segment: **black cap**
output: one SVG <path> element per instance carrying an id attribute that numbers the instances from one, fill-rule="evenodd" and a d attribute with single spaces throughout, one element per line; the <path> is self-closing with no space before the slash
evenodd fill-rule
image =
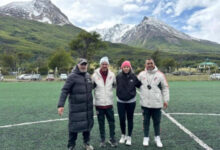
<path id="1" fill-rule="evenodd" d="M 78 62 L 78 64 L 82 65 L 83 64 L 87 65 L 86 64 L 88 63 L 86 59 L 82 58 L 80 58 Z"/>

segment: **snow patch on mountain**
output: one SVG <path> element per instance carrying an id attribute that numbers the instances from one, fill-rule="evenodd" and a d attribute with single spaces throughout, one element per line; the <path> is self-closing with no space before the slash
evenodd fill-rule
<path id="1" fill-rule="evenodd" d="M 33 20 L 46 23 L 60 25 L 71 24 L 71 23 L 65 15 L 61 12 L 59 8 L 58 8 L 49 0 L 32 0 L 34 1 L 22 2 L 13 2 L 1 7 L 0 8 L 0 14 L 2 14 L 12 16 L 19 18 L 27 19 L 29 20 Z"/>
<path id="2" fill-rule="evenodd" d="M 121 43 L 121 39 L 124 34 L 128 31 L 134 27 L 134 25 L 121 24 L 118 24 L 114 25 L 114 26 L 110 28 L 96 29 L 94 30 L 98 33 L 99 33 L 104 41 L 109 41 L 115 43 Z"/>

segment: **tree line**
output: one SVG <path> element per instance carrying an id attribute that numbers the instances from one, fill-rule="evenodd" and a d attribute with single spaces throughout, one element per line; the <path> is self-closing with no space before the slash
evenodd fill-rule
<path id="1" fill-rule="evenodd" d="M 99 60 L 94 60 L 95 56 L 98 56 L 100 51 L 108 47 L 107 43 L 102 41 L 100 35 L 95 32 L 90 33 L 83 31 L 78 34 L 78 36 L 69 43 L 69 50 L 62 49 L 58 49 L 48 57 L 43 58 L 41 57 L 36 58 L 32 53 L 26 52 L 18 52 L 13 54 L 4 52 L 0 57 L 0 66 L 2 74 L 9 74 L 10 72 L 31 73 L 39 73 L 43 75 L 48 73 L 48 72 L 56 70 L 60 73 L 67 73 L 71 71 L 73 66 L 75 65 L 77 61 L 76 59 L 81 57 L 86 59 L 90 62 L 89 71 L 93 72 L 94 68 L 98 67 L 99 63 L 94 63 Z M 165 58 L 161 57 L 160 51 L 155 51 L 151 56 L 154 60 L 156 64 L 159 68 L 165 72 L 171 72 L 175 70 L 178 66 L 177 62 L 174 58 L 170 57 L 171 58 Z M 144 67 L 145 60 L 136 58 L 130 60 L 134 69 L 135 69 L 136 73 L 140 72 Z M 112 66 L 118 70 L 121 64 L 126 58 L 122 57 L 122 58 L 115 60 L 112 57 Z"/>

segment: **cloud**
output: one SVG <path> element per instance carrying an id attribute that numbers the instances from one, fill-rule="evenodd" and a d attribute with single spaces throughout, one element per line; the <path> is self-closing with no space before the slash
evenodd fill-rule
<path id="1" fill-rule="evenodd" d="M 60 8 L 62 12 L 66 15 L 73 24 L 82 28 L 87 29 L 110 27 L 118 23 L 138 24 L 144 16 L 154 16 L 161 20 L 163 20 L 167 23 L 176 28 L 198 38 L 201 38 L 215 41 L 220 43 L 220 10 L 219 12 L 220 4 L 220 0 L 88 0 L 51 0 L 54 4 Z M 30 0 L 0 0 L 0 6 L 4 5 L 11 2 L 20 1 L 32 1 Z"/>
<path id="2" fill-rule="evenodd" d="M 143 18 L 143 15 L 139 12 L 143 12 L 148 10 L 148 5 L 144 3 L 147 1 L 143 0 L 102 0 L 104 1 L 96 0 L 64 0 L 52 0 L 52 2 L 56 4 L 61 10 L 65 14 L 67 15 L 70 20 L 73 24 L 83 28 L 85 29 L 106 26 L 112 26 L 113 22 L 116 23 L 123 23 L 126 19 L 127 18 L 131 17 L 135 19 L 141 15 Z"/>
<path id="3" fill-rule="evenodd" d="M 162 5 L 163 7 L 163 2 L 161 0 L 154 10 L 152 14 L 157 16 L 158 14 L 159 16 L 162 11 L 163 9 Z"/>
<path id="4" fill-rule="evenodd" d="M 193 36 L 198 38 L 205 39 L 213 41 L 220 43 L 220 10 L 219 12 L 220 5 L 220 1 L 219 1 L 215 3 L 212 3 L 212 5 L 206 8 L 196 12 L 187 20 L 187 25 L 183 27 L 184 29 L 188 31 L 189 34 Z"/>
<path id="5" fill-rule="evenodd" d="M 167 8 L 166 14 L 168 14 L 168 15 L 174 12 L 173 11 L 173 10 L 169 8 L 168 10 Z"/>
<path id="6" fill-rule="evenodd" d="M 105 21 L 101 23 L 91 27 L 85 28 L 87 31 L 94 31 L 96 29 L 101 29 L 113 27 L 114 25 L 124 23 L 122 21 L 123 17 L 119 17 L 109 20 L 105 20 Z"/>
<path id="7" fill-rule="evenodd" d="M 187 31 L 193 31 L 194 29 L 194 27 L 190 25 L 186 25 L 188 26 L 184 26 L 181 28 Z"/>
<path id="8" fill-rule="evenodd" d="M 160 16 L 162 12 L 163 13 L 169 14 L 173 13 L 173 10 L 174 2 L 159 1 L 159 2 L 155 8 L 152 13 L 154 16 Z"/>
<path id="9" fill-rule="evenodd" d="M 135 4 L 125 4 L 123 7 L 124 12 L 138 12 L 143 11 L 148 9 L 148 7 L 146 6 L 139 6 Z"/>
<path id="10" fill-rule="evenodd" d="M 148 4 L 154 2 L 154 0 L 143 0 L 143 3 Z"/>
<path id="11" fill-rule="evenodd" d="M 174 9 L 175 11 L 175 16 L 178 16 L 186 10 L 190 10 L 195 7 L 207 7 L 218 1 L 219 0 L 178 0 L 176 4 Z"/>

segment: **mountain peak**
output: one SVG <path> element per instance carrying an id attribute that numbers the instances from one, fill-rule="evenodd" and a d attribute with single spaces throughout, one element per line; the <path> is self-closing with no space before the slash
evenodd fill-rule
<path id="1" fill-rule="evenodd" d="M 149 17 L 145 16 L 144 17 L 142 21 L 142 22 L 146 20 L 149 20 Z"/>
<path id="2" fill-rule="evenodd" d="M 166 25 L 166 26 L 168 25 L 163 22 L 153 17 L 149 17 L 145 16 L 141 22 L 141 24 L 153 24 L 151 25 L 155 24 Z"/>
<path id="3" fill-rule="evenodd" d="M 53 3 L 49 0 L 34 0 L 31 2 L 36 3 L 44 3 L 48 4 L 49 3 Z"/>
<path id="4" fill-rule="evenodd" d="M 124 24 L 115 24 L 113 27 L 109 28 L 99 29 L 95 29 L 95 31 L 99 33 L 104 41 L 110 41 L 114 43 L 120 43 L 121 41 L 122 36 L 128 31 L 132 28 L 134 27 L 134 25 Z"/>
<path id="5" fill-rule="evenodd" d="M 61 12 L 59 8 L 58 8 L 49 0 L 32 0 L 34 1 L 24 2 L 13 2 L 1 7 L 0 8 L 0 14 L 6 15 L 8 16 L 12 16 L 17 18 L 21 18 L 30 20 L 34 20 L 40 22 L 59 25 L 71 24 L 67 17 Z"/>

